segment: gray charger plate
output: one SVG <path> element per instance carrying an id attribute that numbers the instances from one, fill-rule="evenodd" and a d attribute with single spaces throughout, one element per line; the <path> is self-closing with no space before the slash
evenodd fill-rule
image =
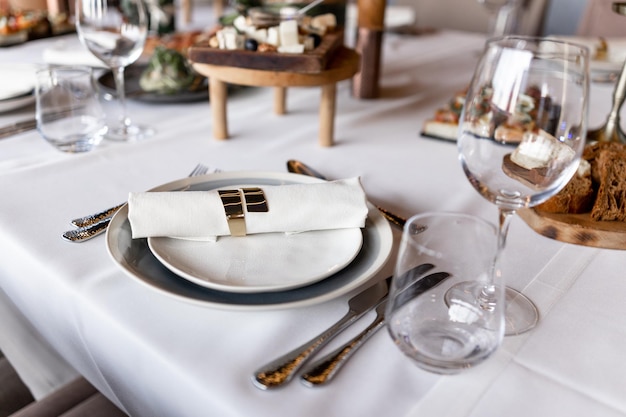
<path id="1" fill-rule="evenodd" d="M 216 308 L 240 310 L 272 310 L 307 306 L 331 300 L 363 286 L 382 269 L 390 256 L 393 242 L 392 232 L 389 224 L 373 205 L 368 204 L 369 209 L 366 226 L 363 230 L 363 245 L 355 259 L 346 267 L 330 277 L 311 285 L 290 290 L 275 292 L 243 293 L 234 293 L 214 290 L 197 285 L 173 273 L 158 261 L 151 252 L 145 239 L 132 239 L 127 206 L 122 207 L 112 220 L 107 231 L 107 248 L 114 262 L 129 276 L 152 289 L 184 301 Z M 291 173 L 252 172 L 233 172 L 231 173 L 218 173 L 197 177 L 186 178 L 157 187 L 151 191 L 193 190 L 202 191 L 241 184 L 262 185 L 273 185 L 321 182 L 317 179 Z"/>

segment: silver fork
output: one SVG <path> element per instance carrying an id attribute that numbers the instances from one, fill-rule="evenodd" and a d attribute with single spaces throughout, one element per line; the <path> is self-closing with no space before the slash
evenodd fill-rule
<path id="1" fill-rule="evenodd" d="M 67 231 L 62 234 L 62 237 L 66 240 L 74 242 L 83 242 L 101 234 L 106 230 L 114 214 L 127 203 L 123 203 L 98 213 L 75 219 L 71 221 L 72 224 L 78 226 L 78 228 Z M 188 176 L 192 177 L 206 174 L 210 168 L 202 164 L 198 164 Z"/>
<path id="2" fill-rule="evenodd" d="M 84 227 L 92 225 L 111 217 L 125 204 L 125 202 L 115 206 L 94 214 L 89 215 L 71 220 L 71 224 L 77 227 Z M 205 174 L 208 170 L 208 167 L 202 164 L 198 164 L 189 175 L 189 177 L 192 177 Z"/>

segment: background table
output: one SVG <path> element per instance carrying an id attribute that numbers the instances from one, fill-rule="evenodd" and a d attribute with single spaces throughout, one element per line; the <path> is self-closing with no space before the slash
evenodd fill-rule
<path id="1" fill-rule="evenodd" d="M 0 141 L 0 280 L 3 314 L 0 346 L 39 397 L 79 373 L 132 416 L 429 416 L 626 416 L 626 362 L 622 357 L 626 343 L 625 252 L 568 245 L 537 235 L 518 218 L 512 222 L 506 255 L 508 284 L 530 296 L 540 308 L 541 322 L 531 333 L 507 338 L 495 356 L 483 365 L 456 376 L 438 376 L 418 369 L 397 350 L 384 330 L 368 342 L 329 386 L 313 390 L 295 382 L 281 390 L 265 393 L 252 386 L 250 375 L 258 366 L 309 339 L 345 313 L 347 296 L 319 305 L 283 311 L 247 312 L 220 310 L 186 303 L 155 291 L 130 278 L 110 260 L 102 237 L 78 245 L 60 239 L 70 219 L 125 201 L 128 191 L 141 191 L 184 176 L 200 161 L 223 170 L 284 171 L 287 159 L 301 159 L 333 179 L 359 175 L 371 200 L 403 215 L 433 210 L 463 211 L 496 221 L 496 209 L 475 192 L 461 172 L 454 143 L 419 137 L 421 124 L 468 82 L 484 39 L 477 35 L 446 31 L 420 37 L 385 36 L 380 100 L 357 100 L 351 97 L 349 81 L 337 85 L 336 146 L 322 149 L 317 142 L 318 90 L 307 88 L 290 89 L 289 114 L 278 118 L 267 111 L 271 89 L 242 88 L 229 96 L 231 140 L 213 141 L 208 102 L 159 105 L 130 101 L 129 114 L 137 121 L 156 127 L 155 137 L 137 144 L 104 143 L 96 152 L 69 156 L 53 149 L 34 131 Z M 1 57 L 12 62 L 41 62 L 42 51 L 56 39 L 0 50 Z M 611 85 L 592 85 L 590 127 L 601 125 L 610 106 Z M 33 115 L 32 107 L 0 115 L 0 126 Z M 366 325 L 365 321 L 342 337 L 339 342 Z M 376 278 L 384 278 L 391 270 L 388 265 Z M 33 355 L 40 361 L 31 367 Z"/>

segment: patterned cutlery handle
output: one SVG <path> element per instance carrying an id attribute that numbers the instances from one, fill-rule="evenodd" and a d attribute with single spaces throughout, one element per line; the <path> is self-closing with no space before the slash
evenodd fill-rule
<path id="1" fill-rule="evenodd" d="M 123 203 L 116 206 L 103 211 L 98 213 L 75 219 L 71 221 L 71 224 L 78 227 L 84 227 L 92 225 L 100 222 L 108 218 L 110 218 L 126 203 Z"/>
<path id="2" fill-rule="evenodd" d="M 304 370 L 300 380 L 307 386 L 312 387 L 324 384 L 331 381 L 351 356 L 370 338 L 384 325 L 384 314 L 386 302 L 382 302 L 376 309 L 376 318 L 368 327 L 352 339 L 332 352 L 317 361 Z"/>
<path id="3" fill-rule="evenodd" d="M 327 330 L 304 344 L 271 362 L 254 372 L 252 380 L 255 385 L 261 389 L 270 389 L 278 387 L 290 381 L 293 377 L 311 356 L 320 350 L 328 342 L 343 329 L 356 320 L 359 316 L 355 311 L 349 310 L 344 317 Z"/>
<path id="4" fill-rule="evenodd" d="M 104 219 L 99 222 L 67 231 L 62 234 L 62 237 L 66 240 L 74 242 L 82 242 L 88 240 L 105 232 L 112 218 L 113 217 L 109 217 Z"/>

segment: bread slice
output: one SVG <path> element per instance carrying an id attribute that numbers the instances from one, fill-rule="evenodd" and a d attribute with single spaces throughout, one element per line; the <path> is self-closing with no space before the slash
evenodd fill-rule
<path id="1" fill-rule="evenodd" d="M 611 142 L 603 141 L 601 142 L 596 142 L 592 144 L 586 146 L 582 154 L 582 158 L 590 162 L 591 166 L 591 177 L 595 184 L 600 184 L 600 171 L 598 167 L 597 159 L 599 155 L 602 150 L 607 149 L 619 151 L 626 149 L 626 145 L 618 142 Z"/>
<path id="2" fill-rule="evenodd" d="M 621 148 L 607 146 L 603 149 L 600 149 L 599 153 L 595 159 L 599 176 L 599 185 L 598 192 L 595 203 L 591 211 L 591 218 L 598 221 L 626 221 L 626 147 L 622 146 Z"/>
<path id="3" fill-rule="evenodd" d="M 592 183 L 590 172 L 590 166 L 589 162 L 583 159 L 580 162 L 577 172 L 563 189 L 555 195 L 543 203 L 536 206 L 537 209 L 545 212 L 566 214 L 564 213 L 577 214 L 589 212 L 593 205 L 595 194 Z"/>

